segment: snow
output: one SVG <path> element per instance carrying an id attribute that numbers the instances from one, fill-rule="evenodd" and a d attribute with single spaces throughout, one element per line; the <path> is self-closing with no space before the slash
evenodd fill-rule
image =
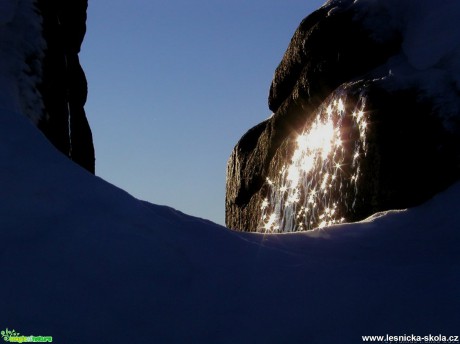
<path id="1" fill-rule="evenodd" d="M 416 6 L 411 5 L 411 14 L 408 18 L 406 25 L 403 46 L 403 50 L 409 61 L 415 68 L 420 70 L 434 66 L 441 61 L 442 58 L 447 57 L 457 48 L 460 47 L 460 30 L 457 29 L 458 19 L 458 15 L 460 12 L 460 3 L 455 0 L 447 0 L 437 3 L 433 7 L 433 1 L 425 1 L 416 1 Z"/>
<path id="2" fill-rule="evenodd" d="M 458 115 L 460 111 L 460 99 L 458 95 L 460 91 L 460 32 L 457 19 L 460 15 L 460 2 L 456 0 L 445 0 L 441 1 L 429 0 L 379 0 L 329 0 L 323 5 L 331 16 L 336 12 L 347 9 L 355 10 L 355 19 L 363 24 L 375 40 L 383 42 L 400 38 L 402 42 L 402 49 L 385 63 L 374 71 L 376 79 L 386 77 L 386 88 L 391 89 L 418 88 L 421 96 L 434 101 L 435 106 L 443 116 L 444 126 L 449 130 L 458 130 Z"/>
<path id="3" fill-rule="evenodd" d="M 16 12 L 17 8 L 18 1 L 16 0 L 14 1 L 4 1 L 0 3 L 0 25 L 5 25 L 8 23 L 12 22 L 13 19 Z"/>
<path id="4" fill-rule="evenodd" d="M 86 172 L 61 155 L 22 113 L 24 107 L 4 96 L 0 101 L 0 327 L 13 329 L 24 335 L 53 336 L 54 343 L 360 343 L 362 335 L 434 334 L 459 335 L 460 311 L 460 182 L 420 207 L 377 214 L 361 223 L 340 225 L 304 233 L 265 235 L 235 232 L 202 219 L 189 216 L 170 208 L 141 201 L 101 179 Z M 13 93 L 23 102 L 17 91 L 21 70 L 8 67 L 3 61 L 14 62 L 15 49 L 1 44 L 0 75 L 0 94 Z M 0 39 L 5 39 L 5 31 L 0 31 Z M 0 10 L 7 7 L 7 1 L 3 1 Z"/>
<path id="5" fill-rule="evenodd" d="M 457 24 L 460 13 L 460 2 L 456 0 L 435 1 L 431 0 L 389 0 L 385 1 L 357 0 L 352 4 L 356 6 L 357 20 L 362 20 L 375 38 L 384 41 L 396 36 L 402 36 L 402 50 L 390 59 L 387 64 L 380 69 L 389 75 L 388 84 L 389 89 L 413 87 L 418 87 L 422 96 L 434 101 L 436 108 L 443 114 L 444 124 L 447 129 L 454 130 L 460 109 L 459 95 L 460 89 L 460 31 Z"/>
<path id="6" fill-rule="evenodd" d="M 4 86 L 0 95 L 0 108 L 9 110 L 26 115 L 33 122 L 37 124 L 42 116 L 43 108 L 42 101 L 36 88 L 41 79 L 40 62 L 45 47 L 45 43 L 41 36 L 41 19 L 33 6 L 34 0 L 0 0 L 0 83 Z"/>
<path id="7" fill-rule="evenodd" d="M 0 209 L 0 268 L 2 279 L 0 286 L 0 324 L 26 334 L 52 335 L 56 342 L 98 342 L 122 343 L 136 341 L 168 343 L 204 342 L 209 343 L 298 343 L 357 343 L 363 334 L 456 333 L 460 317 L 458 293 L 460 285 L 460 225 L 460 183 L 419 208 L 384 213 L 358 224 L 350 224 L 290 235 L 258 235 L 234 232 L 204 220 L 191 217 L 169 208 L 142 202 L 74 165 L 55 151 L 36 129 L 21 116 L 3 110 L 0 128 L 2 205 Z"/>

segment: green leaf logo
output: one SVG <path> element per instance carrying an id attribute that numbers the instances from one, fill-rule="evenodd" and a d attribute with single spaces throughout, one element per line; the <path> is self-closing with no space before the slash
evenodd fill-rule
<path id="1" fill-rule="evenodd" d="M 7 327 L 6 330 L 0 332 L 1 336 L 3 337 L 4 341 L 8 342 L 10 338 L 10 337 L 15 336 L 19 336 L 20 334 L 21 333 L 17 333 L 13 328 L 13 330 L 9 330 Z"/>

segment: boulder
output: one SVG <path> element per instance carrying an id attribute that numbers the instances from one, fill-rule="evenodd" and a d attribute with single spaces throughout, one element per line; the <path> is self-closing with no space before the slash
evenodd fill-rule
<path id="1" fill-rule="evenodd" d="M 269 95 L 269 107 L 274 113 L 271 117 L 248 131 L 237 144 L 230 157 L 227 168 L 226 203 L 226 223 L 229 228 L 246 231 L 279 232 L 305 230 L 347 221 L 358 221 L 378 211 L 410 207 L 422 203 L 457 180 L 460 175 L 459 82 L 452 74 L 456 54 L 447 49 L 446 57 L 420 70 L 410 64 L 410 55 L 417 52 L 404 50 L 408 44 L 407 31 L 398 16 L 404 16 L 403 10 L 386 7 L 385 2 L 347 1 L 331 1 L 301 21 L 274 76 Z M 430 86 L 435 80 L 445 88 L 442 93 Z"/>

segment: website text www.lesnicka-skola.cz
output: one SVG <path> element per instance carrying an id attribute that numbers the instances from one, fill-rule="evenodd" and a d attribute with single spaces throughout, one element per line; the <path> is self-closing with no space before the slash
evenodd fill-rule
<path id="1" fill-rule="evenodd" d="M 400 344 L 407 343 L 460 343 L 460 335 L 451 335 L 449 336 L 440 334 L 436 335 L 429 334 L 427 335 L 413 335 L 415 334 L 407 335 L 387 335 L 370 335 L 362 336 L 362 341 L 370 343 L 396 343 Z"/>

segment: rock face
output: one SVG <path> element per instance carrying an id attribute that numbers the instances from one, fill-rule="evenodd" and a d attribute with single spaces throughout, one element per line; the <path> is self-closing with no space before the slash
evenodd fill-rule
<path id="1" fill-rule="evenodd" d="M 274 113 L 271 117 L 248 131 L 234 148 L 227 166 L 226 223 L 228 227 L 245 231 L 278 232 L 303 230 L 348 221 L 360 220 L 378 211 L 414 206 L 423 202 L 458 179 L 460 175 L 459 83 L 454 74 L 458 50 L 443 48 L 438 59 L 431 61 L 426 57 L 427 64 L 422 68 L 411 65 L 411 57 L 420 53 L 409 44 L 420 37 L 408 37 L 407 28 L 399 18 L 404 16 L 403 8 L 392 12 L 391 3 L 358 1 L 331 1 L 304 19 L 295 33 L 274 77 L 269 93 L 269 107 Z M 434 80 L 444 86 L 442 92 L 430 86 Z"/>
<path id="2" fill-rule="evenodd" d="M 66 1 L 50 0 L 37 0 L 36 5 L 43 18 L 43 35 L 46 42 L 46 48 L 43 63 L 43 78 L 39 89 L 42 95 L 45 111 L 44 115 L 38 126 L 51 142 L 65 155 L 92 173 L 95 171 L 95 161 L 92 135 L 83 106 L 86 102 L 87 92 L 87 84 L 85 76 L 80 64 L 78 55 L 86 30 L 86 20 L 87 0 L 70 0 Z"/>

